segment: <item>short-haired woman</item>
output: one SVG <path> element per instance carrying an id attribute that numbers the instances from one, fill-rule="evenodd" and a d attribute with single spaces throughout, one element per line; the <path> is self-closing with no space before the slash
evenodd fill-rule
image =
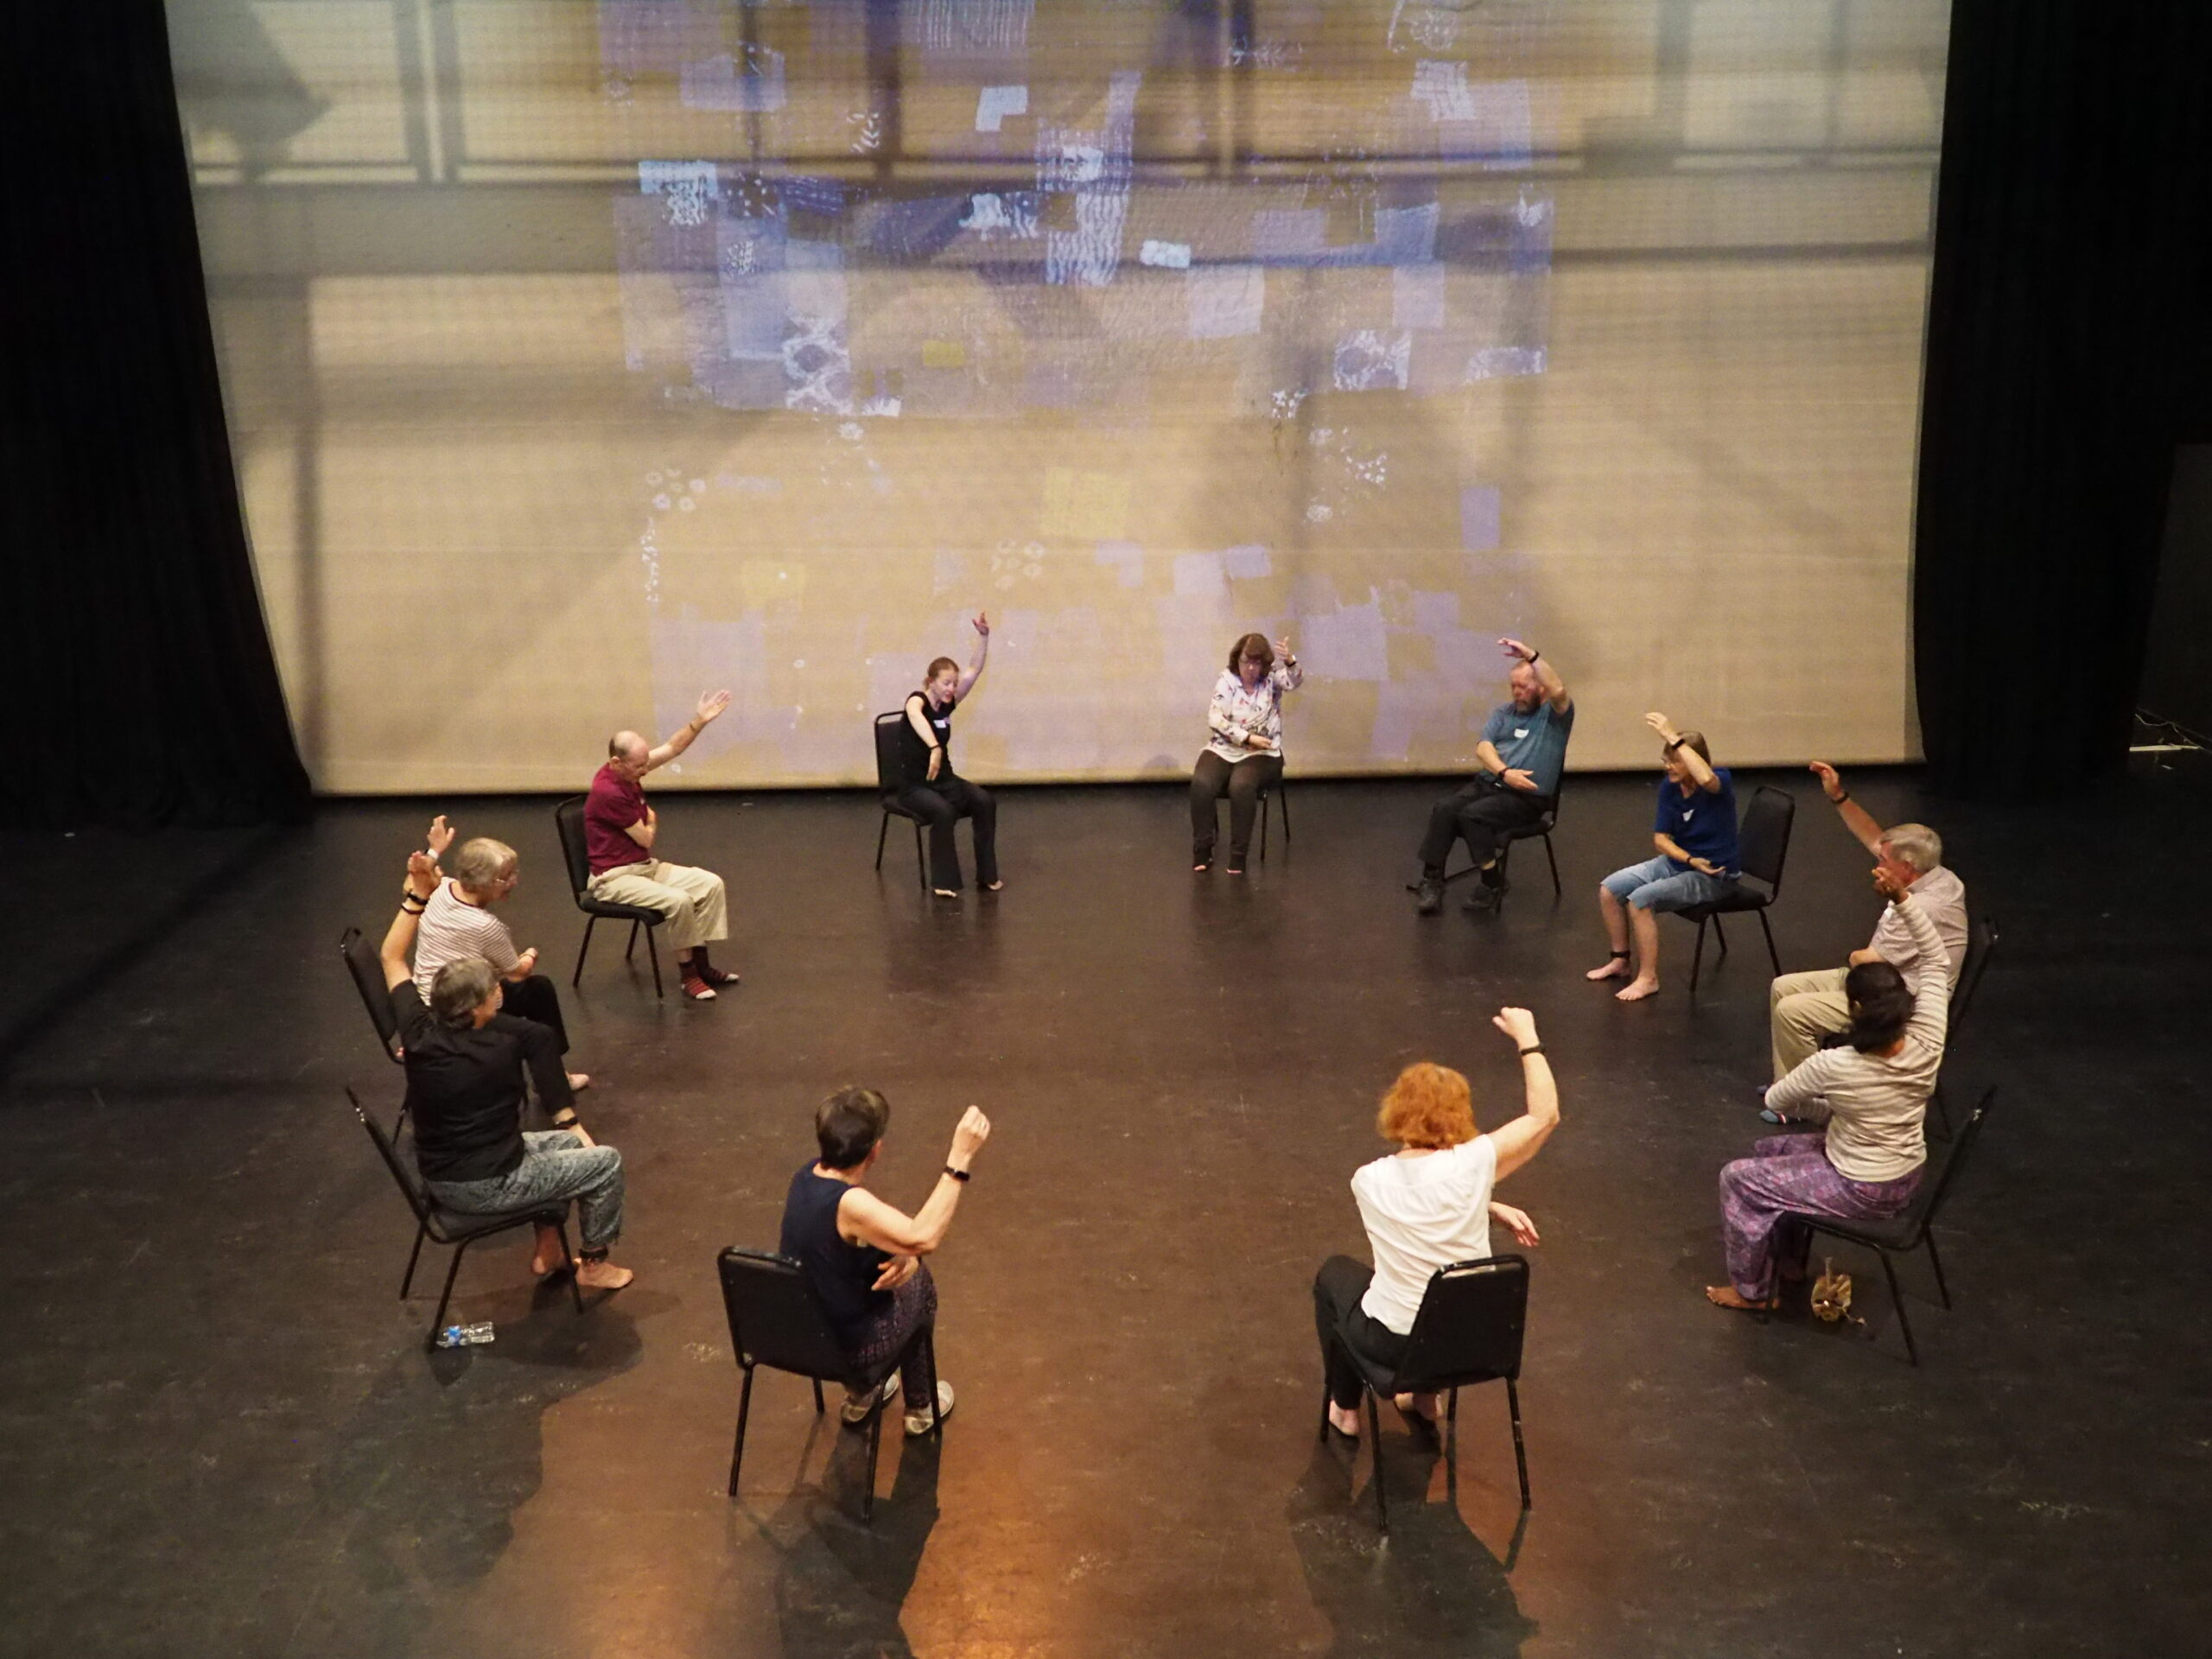
<path id="1" fill-rule="evenodd" d="M 1615 994 L 1619 1001 L 1634 1001 L 1650 997 L 1659 990 L 1657 914 L 1716 901 L 1735 890 L 1740 873 L 1736 804 L 1731 772 L 1711 765 L 1709 748 L 1701 733 L 1676 731 L 1663 714 L 1653 712 L 1644 720 L 1662 739 L 1662 779 L 1658 786 L 1652 838 L 1659 856 L 1618 870 L 1603 880 L 1599 904 L 1611 944 L 1611 959 L 1586 976 L 1595 982 L 1630 976 L 1631 930 L 1636 949 L 1636 971 L 1629 984 Z"/>
<path id="2" fill-rule="evenodd" d="M 1363 1381 L 1353 1355 L 1388 1371 L 1401 1361 L 1430 1277 L 1439 1268 L 1491 1255 L 1490 1222 L 1497 1218 L 1526 1247 L 1538 1243 L 1537 1230 L 1524 1211 L 1491 1200 L 1492 1187 L 1534 1157 L 1560 1121 L 1556 1086 L 1529 1010 L 1508 1007 L 1492 1022 L 1517 1046 L 1523 1073 L 1525 1114 L 1493 1131 L 1478 1133 L 1466 1078 L 1458 1071 L 1425 1062 L 1405 1067 L 1382 1101 L 1376 1129 L 1398 1149 L 1360 1168 L 1351 1181 L 1375 1262 L 1372 1269 L 1345 1255 L 1331 1257 L 1314 1282 L 1316 1322 L 1329 1389 L 1328 1421 L 1342 1434 L 1357 1436 Z M 1400 1395 L 1394 1402 L 1402 1413 L 1433 1422 L 1439 1404 L 1435 1395 Z"/>
<path id="3" fill-rule="evenodd" d="M 835 1335 L 856 1374 L 868 1371 L 899 1354 L 919 1330 L 933 1325 L 938 1303 L 933 1280 L 921 1259 L 942 1245 L 976 1154 L 989 1135 L 990 1122 L 975 1105 L 967 1108 L 955 1131 L 943 1172 L 921 1209 L 911 1217 L 869 1192 L 865 1183 L 880 1155 L 891 1108 L 883 1096 L 873 1089 L 847 1087 L 829 1096 L 815 1113 L 819 1158 L 794 1173 L 784 1212 L 779 1252 L 802 1262 L 829 1315 Z M 902 1376 L 906 1430 L 911 1436 L 928 1433 L 933 1423 L 928 1378 L 911 1365 Z M 864 1423 L 880 1398 L 887 1398 L 893 1380 L 887 1377 L 877 1392 L 849 1395 L 841 1413 L 847 1424 Z M 952 1411 L 951 1386 L 940 1379 L 934 1404 L 938 1418 Z"/>
<path id="4" fill-rule="evenodd" d="M 1190 793 L 1194 873 L 1210 869 L 1217 831 L 1217 801 L 1225 791 L 1230 802 L 1230 847 L 1227 873 L 1243 874 L 1262 791 L 1279 783 L 1282 775 L 1281 698 L 1302 683 L 1302 672 L 1287 639 L 1270 644 L 1262 633 L 1249 632 L 1232 645 L 1226 669 L 1217 682 L 1208 715 L 1211 740 L 1194 765 Z"/>
<path id="5" fill-rule="evenodd" d="M 1845 1046 L 1815 1052 L 1766 1090 L 1767 1111 L 1780 1122 L 1825 1122 L 1822 1134 L 1771 1135 L 1755 1143 L 1751 1156 L 1725 1166 L 1719 1183 L 1728 1284 L 1707 1287 L 1708 1300 L 1725 1308 L 1759 1311 L 1775 1307 L 1783 1262 L 1800 1272 L 1807 1240 L 1801 1229 L 1778 1239 L 1783 1217 L 1791 1213 L 1887 1220 L 1904 1211 L 1916 1192 L 1926 1162 L 1924 1108 L 1938 1078 L 1945 1044 L 1949 981 L 1943 972 L 1923 972 L 1911 992 L 1896 966 L 1879 961 L 1856 964 L 1846 978 L 1850 1020 Z M 1876 867 L 1872 880 L 1910 934 L 1923 962 L 1941 962 L 1943 944 L 1934 923 L 1908 889 L 1916 871 L 1891 857 Z"/>
<path id="6" fill-rule="evenodd" d="M 957 898 L 962 884 L 954 826 L 962 816 L 971 818 L 978 884 L 991 892 L 1001 889 L 995 854 L 995 801 L 988 791 L 955 773 L 950 751 L 952 713 L 969 694 L 987 664 L 990 629 L 987 613 L 979 613 L 970 623 L 977 636 L 975 658 L 964 672 L 951 658 L 941 657 L 929 664 L 923 689 L 907 696 L 900 734 L 906 781 L 896 794 L 899 804 L 929 825 L 932 889 L 938 898 Z"/>

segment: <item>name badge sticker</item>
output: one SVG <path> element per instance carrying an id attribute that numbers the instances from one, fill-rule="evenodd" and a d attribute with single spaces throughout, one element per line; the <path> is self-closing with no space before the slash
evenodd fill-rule
<path id="1" fill-rule="evenodd" d="M 1516 740 L 1524 740 L 1529 734 L 1528 728 L 1516 728 L 1513 734 Z"/>

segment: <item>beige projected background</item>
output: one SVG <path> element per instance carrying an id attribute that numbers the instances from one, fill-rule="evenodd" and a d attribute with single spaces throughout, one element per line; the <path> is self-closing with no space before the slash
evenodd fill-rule
<path id="1" fill-rule="evenodd" d="M 969 652 L 969 614 L 992 613 L 992 664 L 961 722 L 964 768 L 984 779 L 1128 778 L 1188 768 L 1229 641 L 1248 627 L 1291 634 L 1308 671 L 1287 714 L 1287 755 L 1300 772 L 1441 770 L 1464 762 L 1500 685 L 1499 633 L 1538 644 L 1577 690 L 1576 767 L 1648 765 L 1647 708 L 1704 728 L 1732 761 L 1897 760 L 1917 753 L 1906 655 L 1910 490 L 1946 9 L 1935 0 L 1551 0 L 812 3 L 640 0 L 169 0 L 213 308 L 257 565 L 298 734 L 318 786 L 338 792 L 576 787 L 616 726 L 673 727 L 702 688 L 731 686 L 737 702 L 667 781 L 699 786 L 847 782 L 874 777 L 867 718 L 914 687 L 929 657 Z"/>

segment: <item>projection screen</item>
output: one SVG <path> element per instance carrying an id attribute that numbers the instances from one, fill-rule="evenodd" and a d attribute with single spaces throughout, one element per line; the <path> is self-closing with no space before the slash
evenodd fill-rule
<path id="1" fill-rule="evenodd" d="M 975 613 L 993 620 L 991 664 L 962 720 L 963 768 L 986 780 L 1125 779 L 1187 770 L 1230 641 L 1248 628 L 1292 637 L 1307 675 L 1287 708 L 1286 753 L 1297 773 L 1443 771 L 1464 765 L 1502 683 L 1501 633 L 1537 644 L 1580 698 L 1575 767 L 1649 765 L 1648 708 L 1703 728 L 1732 761 L 1895 760 L 1916 753 L 1908 660 L 1909 520 L 1947 8 L 1919 0 L 169 0 L 211 302 L 258 575 L 303 752 L 325 791 L 563 790 L 581 785 L 615 727 L 673 728 L 702 689 L 730 687 L 735 705 L 664 779 L 692 787 L 850 783 L 874 778 L 868 728 L 940 653 L 967 659 Z"/>

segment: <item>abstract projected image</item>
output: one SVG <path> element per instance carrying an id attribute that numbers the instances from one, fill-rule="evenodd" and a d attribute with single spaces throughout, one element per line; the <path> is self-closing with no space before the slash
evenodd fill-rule
<path id="1" fill-rule="evenodd" d="M 671 781 L 709 786 L 870 779 L 869 723 L 991 616 L 991 662 L 963 719 L 963 766 L 988 779 L 1128 778 L 1187 769 L 1230 640 L 1249 628 L 1292 638 L 1307 673 L 1287 714 L 1286 754 L 1299 772 L 1442 770 L 1463 763 L 1500 688 L 1500 633 L 1538 643 L 1582 699 L 1577 765 L 1648 764 L 1647 708 L 1695 721 L 1735 760 L 1911 755 L 1905 599 L 1913 444 L 1945 13 L 1941 5 L 1777 0 L 1033 4 L 1033 0 L 602 0 L 592 4 L 177 0 L 171 9 L 220 346 L 262 581 L 303 742 L 325 788 L 563 787 L 587 773 L 609 728 L 679 724 L 702 688 L 737 694 Z"/>

